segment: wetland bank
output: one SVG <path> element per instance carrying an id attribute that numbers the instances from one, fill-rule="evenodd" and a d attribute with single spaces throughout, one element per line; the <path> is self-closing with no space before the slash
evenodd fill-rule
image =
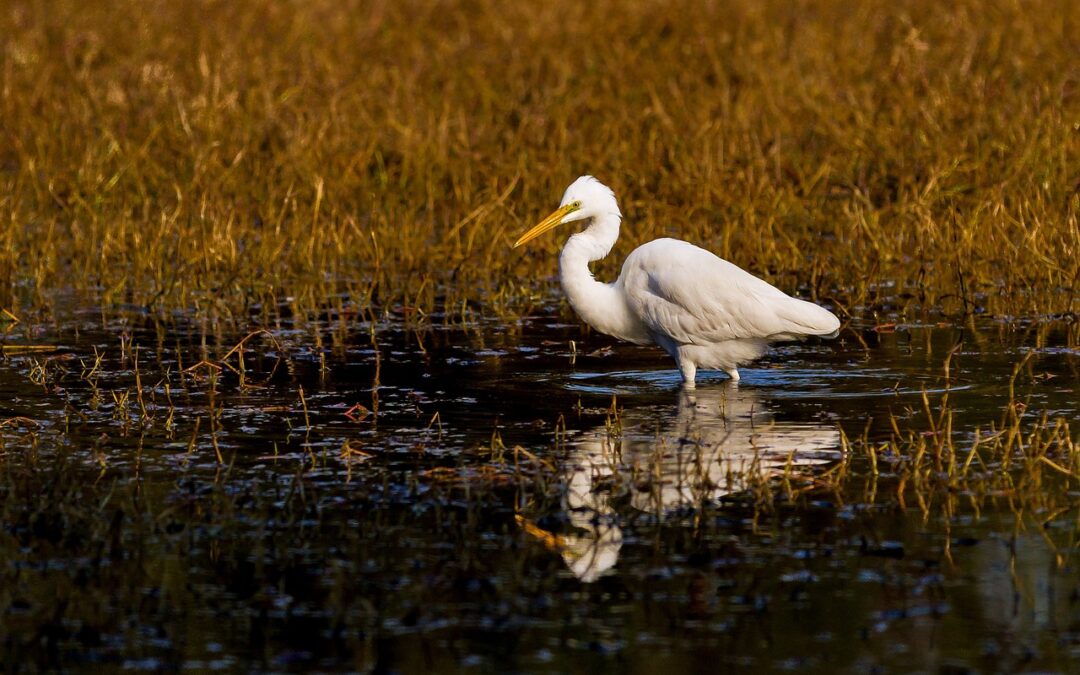
<path id="1" fill-rule="evenodd" d="M 306 2 L 16 2 L 0 7 L 0 653 L 6 670 L 68 668 L 422 671 L 564 671 L 694 669 L 1073 671 L 1080 656 L 1078 308 L 1080 113 L 1075 3 L 684 3 Z M 829 307 L 845 322 L 837 341 L 783 345 L 745 371 L 738 387 L 709 373 L 688 393 L 662 352 L 617 343 L 582 328 L 554 288 L 555 239 L 522 256 L 509 243 L 550 206 L 568 180 L 587 171 L 608 180 L 623 199 L 623 241 L 594 271 L 608 280 L 634 245 L 668 234 L 699 243 L 787 291 Z"/>

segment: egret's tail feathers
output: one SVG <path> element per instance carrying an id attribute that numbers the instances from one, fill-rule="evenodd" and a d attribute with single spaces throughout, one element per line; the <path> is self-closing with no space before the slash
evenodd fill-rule
<path id="1" fill-rule="evenodd" d="M 779 313 L 780 318 L 788 325 L 775 339 L 789 339 L 810 336 L 817 336 L 825 338 L 834 338 L 839 334 L 840 321 L 833 313 L 813 303 L 793 298 L 791 303 L 786 304 Z"/>

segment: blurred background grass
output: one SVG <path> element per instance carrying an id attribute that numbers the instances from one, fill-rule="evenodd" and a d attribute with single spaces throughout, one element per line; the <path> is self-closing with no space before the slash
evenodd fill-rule
<path id="1" fill-rule="evenodd" d="M 627 218 L 614 257 L 597 265 L 598 276 L 612 278 L 633 245 L 670 234 L 702 245 L 782 287 L 856 312 L 941 310 L 1023 315 L 1075 312 L 1080 261 L 1080 4 L 1068 1 L 848 2 L 675 1 L 506 3 L 493 0 L 392 1 L 10 0 L 0 7 L 0 307 L 49 309 L 58 291 L 72 291 L 99 302 L 247 316 L 254 305 L 272 306 L 286 299 L 313 312 L 329 304 L 498 313 L 522 313 L 553 289 L 559 235 L 521 252 L 508 249 L 516 234 L 555 207 L 564 187 L 579 174 L 592 173 L 615 189 Z"/>

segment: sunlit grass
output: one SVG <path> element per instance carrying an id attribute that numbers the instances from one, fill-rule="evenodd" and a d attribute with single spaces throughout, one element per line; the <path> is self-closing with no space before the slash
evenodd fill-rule
<path id="1" fill-rule="evenodd" d="M 1 659 L 9 669 L 91 667 L 406 670 L 457 670 L 480 641 L 556 657 L 552 670 L 596 663 L 564 648 L 596 622 L 605 646 L 615 625 L 648 640 L 647 654 L 701 655 L 650 635 L 698 640 L 703 631 L 681 621 L 698 580 L 714 578 L 731 661 L 808 636 L 805 607 L 794 612 L 797 631 L 784 632 L 785 601 L 800 602 L 783 572 L 811 567 L 800 554 L 820 546 L 843 580 L 875 567 L 850 551 L 893 536 L 889 516 L 920 521 L 901 580 L 972 536 L 1002 535 L 1016 577 L 1018 531 L 1045 536 L 1063 578 L 1076 560 L 1080 435 L 1070 411 L 1042 403 L 1075 391 L 1080 267 L 1080 4 L 1056 1 L 862 2 L 701 1 L 293 0 L 11 0 L 0 4 L 0 343 L 0 553 Z M 576 393 L 537 375 L 577 367 L 610 347 L 566 329 L 537 353 L 501 349 L 546 322 L 511 320 L 551 311 L 559 236 L 513 252 L 509 243 L 553 207 L 570 180 L 589 172 L 615 188 L 626 217 L 622 240 L 596 273 L 610 279 L 631 247 L 663 235 L 700 243 L 781 287 L 855 317 L 832 347 L 854 368 L 915 348 L 894 338 L 908 325 L 955 324 L 958 341 L 932 351 L 934 389 L 920 397 L 914 359 L 908 391 L 816 419 L 838 442 L 808 463 L 752 462 L 716 473 L 717 446 L 657 443 L 652 452 L 623 453 L 632 430 L 622 398 Z M 880 613 L 822 589 L 829 615 L 872 622 L 814 652 L 879 649 L 910 661 L 909 644 L 948 656 L 940 637 L 874 636 L 887 609 L 912 618 L 919 591 L 887 582 Z M 601 545 L 626 528 L 621 579 L 594 594 L 559 577 L 590 532 Z M 599 469 L 576 505 L 564 501 L 583 462 L 576 446 L 600 438 Z M 1039 662 L 1010 628 L 1002 639 L 1025 651 L 1017 667 L 1052 669 L 1071 644 L 1062 632 Z M 998 387 L 976 414 L 957 405 L 964 379 Z M 958 355 L 961 343 L 1016 364 L 1011 379 Z M 653 391 L 644 409 L 668 422 L 679 414 Z M 942 588 L 971 588 L 960 567 L 943 566 Z M 483 667 L 538 670 L 539 661 L 498 661 Z M 686 504 L 664 499 L 681 480 L 690 484 Z M 907 338 L 930 359 L 930 329 Z M 992 624 L 978 624 L 970 644 L 987 646 Z M 799 535 L 818 510 L 832 523 Z M 443 387 L 464 400 L 422 396 Z M 994 651 L 987 669 L 1011 666 Z M 755 558 L 756 534 L 773 536 Z M 672 567 L 674 586 L 652 571 Z"/>
<path id="2" fill-rule="evenodd" d="M 15 0 L 0 11 L 0 307 L 49 306 L 57 289 L 72 289 L 114 303 L 233 316 L 287 300 L 302 312 L 347 302 L 362 308 L 396 306 L 420 319 L 434 312 L 526 312 L 555 268 L 556 237 L 525 254 L 508 249 L 513 237 L 556 203 L 563 187 L 579 174 L 593 173 L 615 188 L 626 216 L 625 237 L 598 272 L 611 276 L 630 247 L 657 236 L 676 235 L 702 244 L 784 288 L 830 301 L 851 312 L 931 308 L 1027 315 L 1075 311 L 1080 252 L 1076 162 L 1080 148 L 1080 77 L 1068 38 L 1080 29 L 1077 5 L 1057 2 L 862 3 L 558 2 L 549 3 L 447 2 L 42 2 Z"/>

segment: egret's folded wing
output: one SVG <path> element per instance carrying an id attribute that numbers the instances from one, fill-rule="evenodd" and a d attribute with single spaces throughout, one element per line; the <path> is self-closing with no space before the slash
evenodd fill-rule
<path id="1" fill-rule="evenodd" d="M 817 305 L 793 298 L 765 282 L 705 250 L 679 240 L 663 239 L 648 243 L 634 251 L 627 260 L 620 278 L 629 307 L 651 330 L 683 343 L 699 343 L 748 338 L 787 339 L 808 335 L 826 335 L 834 332 L 840 324 L 831 313 Z"/>

